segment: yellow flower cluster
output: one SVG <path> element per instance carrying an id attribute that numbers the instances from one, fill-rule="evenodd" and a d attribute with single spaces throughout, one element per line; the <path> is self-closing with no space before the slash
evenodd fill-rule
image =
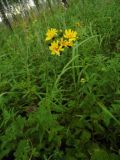
<path id="1" fill-rule="evenodd" d="M 60 56 L 60 53 L 67 47 L 71 47 L 75 44 L 74 43 L 77 39 L 77 32 L 70 29 L 66 29 L 63 33 L 62 30 L 58 31 L 57 29 L 51 28 L 50 30 L 49 28 L 46 34 L 46 37 L 45 41 L 49 41 L 53 40 L 50 45 L 49 47 L 49 51 L 50 50 L 52 55 L 56 55 Z M 60 35 L 62 32 L 62 37 L 60 37 L 59 33 L 60 31 Z"/>

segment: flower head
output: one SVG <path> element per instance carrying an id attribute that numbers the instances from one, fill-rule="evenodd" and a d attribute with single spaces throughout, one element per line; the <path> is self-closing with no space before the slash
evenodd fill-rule
<path id="1" fill-rule="evenodd" d="M 56 55 L 54 54 L 59 55 L 60 55 L 60 52 L 64 50 L 63 46 L 61 45 L 59 45 L 59 41 L 57 40 L 58 41 L 54 41 L 52 42 L 50 47 L 49 48 L 51 52 L 52 55 Z"/>
<path id="2" fill-rule="evenodd" d="M 74 41 L 69 40 L 67 41 L 66 42 L 66 46 L 68 47 L 72 47 L 74 45 L 73 42 Z"/>
<path id="3" fill-rule="evenodd" d="M 80 82 L 84 84 L 86 81 L 84 78 L 81 78 Z"/>
<path id="4" fill-rule="evenodd" d="M 60 44 L 61 46 L 66 47 L 72 47 L 73 46 L 73 42 L 69 40 L 65 40 L 62 38 L 61 37 Z"/>
<path id="5" fill-rule="evenodd" d="M 57 30 L 53 28 L 50 29 L 49 28 L 46 34 L 46 38 L 45 41 L 48 41 L 54 38 L 57 34 Z"/>
<path id="6" fill-rule="evenodd" d="M 67 47 L 66 40 L 65 41 L 62 37 L 60 40 L 60 45 L 64 47 Z"/>
<path id="7" fill-rule="evenodd" d="M 75 41 L 77 38 L 77 32 L 70 29 L 66 30 L 65 29 L 64 38 L 71 40 L 69 41 Z"/>
<path id="8" fill-rule="evenodd" d="M 75 26 L 80 27 L 81 25 L 81 23 L 80 22 L 76 22 L 75 25 Z"/>

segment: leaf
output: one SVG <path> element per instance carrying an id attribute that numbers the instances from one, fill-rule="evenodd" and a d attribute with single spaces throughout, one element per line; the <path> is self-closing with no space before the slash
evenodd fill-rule
<path id="1" fill-rule="evenodd" d="M 18 146 L 14 155 L 15 155 L 15 160 L 28 160 L 29 159 L 30 147 L 30 146 L 27 140 L 21 140 L 18 145 Z"/>
<path id="2" fill-rule="evenodd" d="M 98 102 L 99 107 L 104 111 L 102 112 L 105 112 L 109 117 L 113 119 L 116 123 L 117 124 L 120 126 L 120 121 L 117 119 L 116 118 L 104 105 L 104 104 Z"/>
<path id="3" fill-rule="evenodd" d="M 91 157 L 91 160 L 119 160 L 119 156 L 118 156 L 114 154 L 109 153 L 106 151 L 102 149 L 98 148 L 99 149 L 95 149 Z"/>
<path id="4" fill-rule="evenodd" d="M 91 160 L 110 160 L 108 155 L 106 151 L 99 149 L 95 149 L 93 154 L 92 155 Z"/>
<path id="5" fill-rule="evenodd" d="M 84 143 L 85 143 L 89 141 L 91 137 L 91 135 L 89 131 L 85 130 L 82 132 L 81 139 Z"/>
<path id="6" fill-rule="evenodd" d="M 109 126 L 111 118 L 106 112 L 102 112 L 102 115 L 101 115 L 105 124 L 107 125 L 105 126 Z"/>

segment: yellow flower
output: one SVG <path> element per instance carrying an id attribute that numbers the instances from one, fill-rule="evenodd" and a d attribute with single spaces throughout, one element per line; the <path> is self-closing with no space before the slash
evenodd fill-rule
<path id="1" fill-rule="evenodd" d="M 73 42 L 69 40 L 68 41 L 63 39 L 64 38 L 61 38 L 60 43 L 61 46 L 66 47 L 72 47 L 73 46 Z"/>
<path id="2" fill-rule="evenodd" d="M 76 22 L 75 25 L 75 26 L 80 27 L 81 26 L 80 22 Z"/>
<path id="3" fill-rule="evenodd" d="M 74 45 L 72 41 L 68 40 L 70 41 L 66 41 L 66 45 L 69 47 L 72 47 Z"/>
<path id="4" fill-rule="evenodd" d="M 52 39 L 56 36 L 58 31 L 56 29 L 52 28 L 50 30 L 49 28 L 46 34 L 46 38 L 45 41 L 48 41 Z"/>
<path id="5" fill-rule="evenodd" d="M 81 78 L 80 82 L 83 83 L 85 83 L 87 81 L 83 78 Z"/>
<path id="6" fill-rule="evenodd" d="M 59 45 L 59 41 L 53 41 L 51 44 L 51 46 L 49 48 L 51 52 L 52 55 L 56 55 L 55 54 L 60 56 L 60 52 L 64 50 L 63 46 L 61 45 Z"/>
<path id="7" fill-rule="evenodd" d="M 67 47 L 66 40 L 65 40 L 62 38 L 61 37 L 60 44 L 61 46 L 66 47 Z"/>
<path id="8" fill-rule="evenodd" d="M 65 31 L 64 38 L 66 38 L 70 40 L 71 41 L 75 41 L 77 38 L 77 32 L 70 29 L 66 30 Z"/>

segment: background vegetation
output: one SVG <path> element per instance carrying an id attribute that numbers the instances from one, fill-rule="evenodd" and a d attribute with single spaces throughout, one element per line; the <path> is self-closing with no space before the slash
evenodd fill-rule
<path id="1" fill-rule="evenodd" d="M 24 21 L 20 19 L 12 24 L 15 31 L 11 32 L 2 25 L 0 27 L 0 115 L 0 160 L 38 160 L 36 159 L 46 160 L 120 160 L 120 72 L 120 22 L 119 18 L 120 14 L 120 4 L 118 0 L 75 0 L 71 0 L 67 9 L 59 5 L 54 6 L 50 9 L 44 9 L 39 16 L 32 13 L 31 16 Z M 72 29 L 77 31 L 80 38 L 74 47 L 67 50 L 60 56 L 52 56 L 45 41 L 45 33 L 50 27 L 60 29 Z"/>

